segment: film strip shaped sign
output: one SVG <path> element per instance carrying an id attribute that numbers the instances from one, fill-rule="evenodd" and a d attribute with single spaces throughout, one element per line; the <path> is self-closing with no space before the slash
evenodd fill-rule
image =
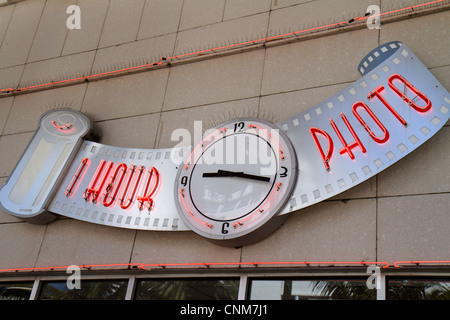
<path id="1" fill-rule="evenodd" d="M 376 48 L 361 61 L 358 69 L 363 76 L 346 88 L 304 112 L 274 124 L 258 119 L 235 119 L 220 125 L 207 137 L 192 148 L 151 149 L 119 148 L 85 140 L 91 128 L 89 119 L 80 112 L 65 109 L 52 111 L 42 116 L 39 128 L 7 182 L 0 190 L 0 209 L 29 222 L 45 223 L 51 221 L 57 214 L 94 223 L 132 229 L 170 231 L 192 230 L 209 239 L 222 244 L 235 246 L 255 241 L 266 236 L 282 223 L 286 214 L 314 204 L 336 195 L 372 177 L 410 153 L 434 135 L 449 119 L 450 95 L 404 43 L 394 41 Z M 201 172 L 201 166 L 197 162 L 221 142 L 240 136 L 261 142 L 276 159 L 277 166 L 271 174 L 264 176 L 251 171 L 253 167 L 214 167 L 214 171 Z M 207 213 L 201 208 L 210 208 L 204 200 L 209 197 L 218 203 L 214 213 Z M 234 200 L 227 203 L 217 197 L 218 192 L 210 189 L 212 184 Z M 192 157 L 200 146 L 200 156 Z M 256 190 L 263 190 L 261 196 L 255 194 Z M 235 208 L 243 208 L 243 215 Z"/>
<path id="2" fill-rule="evenodd" d="M 146 149 L 120 148 L 97 143 L 85 140 L 73 162 L 68 174 L 63 181 L 58 191 L 49 206 L 49 211 L 80 220 L 118 227 L 147 230 L 189 230 L 180 218 L 174 201 L 173 186 L 179 165 L 173 161 L 174 156 L 181 156 L 189 153 L 190 148 L 172 149 Z"/>
<path id="3" fill-rule="evenodd" d="M 403 42 L 393 41 L 376 48 L 361 61 L 358 68 L 363 77 L 341 91 L 306 111 L 278 123 L 290 138 L 295 148 L 300 166 L 299 178 L 289 205 L 283 209 L 282 214 L 317 203 L 340 193 L 370 178 L 396 162 L 413 151 L 439 131 L 449 119 L 450 97 L 448 92 Z"/>

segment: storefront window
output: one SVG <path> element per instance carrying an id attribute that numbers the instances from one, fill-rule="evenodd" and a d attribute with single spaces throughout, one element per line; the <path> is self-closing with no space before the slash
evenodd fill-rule
<path id="1" fill-rule="evenodd" d="M 391 300 L 450 300 L 450 279 L 431 279 L 409 278 L 407 279 L 403 278 L 392 278 L 388 280 L 388 299 Z"/>
<path id="2" fill-rule="evenodd" d="M 71 289 L 67 287 L 66 281 L 60 281 L 44 282 L 40 291 L 39 299 L 48 300 L 124 300 L 127 288 L 127 280 L 81 280 L 79 289 L 75 288 Z"/>
<path id="3" fill-rule="evenodd" d="M 0 283 L 0 300 L 28 300 L 30 297 L 33 285 L 33 281 L 28 282 L 14 282 Z"/>
<path id="4" fill-rule="evenodd" d="M 277 279 L 255 279 L 250 281 L 250 287 L 249 300 L 324 300 L 340 299 L 349 300 L 376 300 L 376 290 L 367 288 L 366 279 L 285 279 L 281 280 Z"/>
<path id="5" fill-rule="evenodd" d="M 209 279 L 147 279 L 138 281 L 136 292 L 135 299 L 140 300 L 236 300 L 238 297 L 239 279 Z"/>

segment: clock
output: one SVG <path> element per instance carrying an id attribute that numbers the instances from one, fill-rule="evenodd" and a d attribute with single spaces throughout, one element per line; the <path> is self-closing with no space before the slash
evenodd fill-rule
<path id="1" fill-rule="evenodd" d="M 284 207 L 292 194 L 298 174 L 298 168 L 296 154 L 288 137 L 278 126 L 265 120 L 254 118 L 241 118 L 225 122 L 205 133 L 203 138 L 193 149 L 178 169 L 174 191 L 178 210 L 183 221 L 196 233 L 214 242 L 224 245 L 236 247 L 256 241 L 274 231 L 285 220 L 286 215 L 277 215 Z"/>

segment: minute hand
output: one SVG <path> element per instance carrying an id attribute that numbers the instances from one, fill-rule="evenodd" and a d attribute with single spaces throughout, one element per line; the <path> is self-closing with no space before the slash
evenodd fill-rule
<path id="1" fill-rule="evenodd" d="M 219 170 L 215 173 L 203 173 L 203 177 L 237 177 L 251 179 L 260 181 L 269 182 L 271 178 L 262 176 L 247 174 L 242 172 L 238 172 L 223 170 Z"/>

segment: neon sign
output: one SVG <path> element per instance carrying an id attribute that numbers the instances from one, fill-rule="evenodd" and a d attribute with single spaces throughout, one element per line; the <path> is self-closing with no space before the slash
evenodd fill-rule
<path id="1" fill-rule="evenodd" d="M 430 99 L 424 94 L 412 85 L 403 77 L 397 74 L 394 74 L 388 77 L 389 87 L 408 105 L 416 111 L 420 113 L 426 113 L 432 106 Z M 376 143 L 381 144 L 385 143 L 389 140 L 390 136 L 389 132 L 381 121 L 367 104 L 361 101 L 356 101 L 352 106 L 352 113 L 369 135 Z M 366 153 L 366 149 L 352 126 L 343 112 L 339 114 L 354 139 L 349 145 L 333 119 L 329 119 L 330 124 L 339 138 L 343 146 L 339 151 L 341 155 L 347 154 L 353 161 L 355 157 L 352 149 L 359 148 L 362 153 Z M 332 157 L 334 145 L 332 138 L 325 130 L 313 127 L 311 127 L 310 131 L 321 156 L 326 169 L 330 171 L 330 162 Z M 367 97 L 370 103 L 373 97 L 377 97 L 383 104 L 395 117 L 403 126 L 408 127 L 407 123 L 393 107 L 386 100 L 380 93 L 385 90 L 382 85 L 369 93 Z M 361 115 L 360 110 L 364 110 L 369 117 L 373 122 L 381 133 L 381 136 L 377 136 Z M 317 134 L 320 134 L 326 138 L 328 143 L 328 148 L 326 154 L 318 139 Z M 400 81 L 404 87 L 403 92 L 393 83 L 394 79 Z M 415 101 L 418 98 L 426 104 L 420 107 Z M 413 98 L 408 97 L 408 91 L 414 94 Z M 386 121 L 391 120 L 387 117 Z"/>
<path id="2" fill-rule="evenodd" d="M 373 50 L 359 64 L 358 69 L 363 76 L 343 90 L 305 111 L 275 124 L 252 118 L 230 120 L 218 126 L 193 148 L 155 149 L 118 148 L 87 140 L 91 126 L 89 119 L 80 112 L 65 109 L 48 112 L 41 117 L 39 128 L 7 182 L 0 190 L 0 206 L 2 210 L 29 222 L 46 223 L 55 218 L 57 214 L 89 222 L 118 227 L 145 230 L 173 231 L 192 230 L 211 240 L 228 245 L 238 245 L 258 240 L 257 234 L 266 236 L 290 213 L 315 204 L 347 190 L 372 177 L 412 152 L 441 129 L 450 117 L 450 94 L 419 60 L 405 44 L 394 40 Z M 234 163 L 200 167 L 200 160 L 213 153 L 219 142 L 244 135 L 250 141 L 264 140 L 267 151 L 277 163 L 275 171 L 263 175 L 246 164 Z M 230 216 L 220 216 L 219 206 L 227 203 L 225 195 L 233 196 L 234 203 L 228 203 Z M 245 213 L 240 211 L 240 201 L 251 189 L 253 193 Z M 181 154 L 181 161 L 174 161 L 173 154 Z"/>
<path id="3" fill-rule="evenodd" d="M 143 180 L 145 168 L 144 166 L 131 165 L 130 168 L 124 163 L 113 164 L 110 160 L 107 164 L 104 160 L 101 160 L 88 186 L 83 193 L 83 200 L 95 203 L 100 199 L 104 207 L 110 207 L 116 204 L 125 210 L 130 208 L 133 203 L 137 202 L 139 210 L 146 208 L 150 211 L 153 205 L 153 198 L 159 186 L 159 172 L 155 167 L 148 168 L 147 177 Z M 88 159 L 84 158 L 81 162 L 71 181 L 66 190 L 66 196 L 72 196 L 75 185 L 78 183 L 81 172 L 86 166 Z M 137 192 L 140 187 L 143 191 L 141 196 L 137 196 Z"/>

